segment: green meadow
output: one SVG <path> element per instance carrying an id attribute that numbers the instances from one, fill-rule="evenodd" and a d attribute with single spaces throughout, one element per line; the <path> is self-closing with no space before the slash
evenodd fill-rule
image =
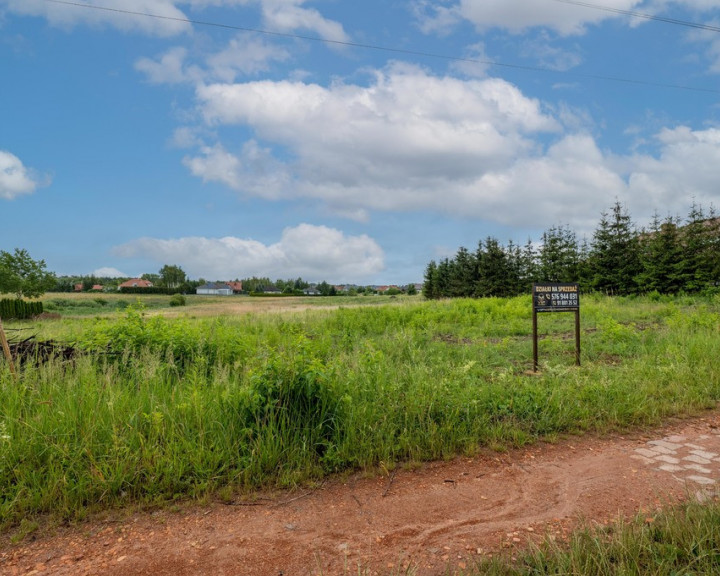
<path id="1" fill-rule="evenodd" d="M 532 373 L 531 297 L 426 301 L 420 298 L 355 297 L 332 300 L 333 307 L 290 303 L 269 313 L 258 299 L 258 311 L 228 314 L 226 300 L 213 305 L 191 298 L 183 309 L 169 308 L 162 297 L 144 300 L 114 297 L 101 304 L 89 297 L 72 306 L 62 302 L 46 306 L 54 316 L 43 320 L 5 323 L 11 338 L 35 337 L 71 344 L 81 352 L 72 362 L 23 363 L 14 379 L 6 362 L 0 363 L 0 522 L 6 529 L 39 516 L 74 521 L 93 511 L 130 505 L 154 504 L 313 482 L 332 473 L 473 454 L 482 447 L 498 450 L 585 433 L 602 433 L 659 425 L 666 417 L 691 415 L 716 406 L 720 397 L 720 296 L 611 298 L 584 294 L 581 301 L 582 366 L 575 366 L 574 314 L 540 314 L 539 372 Z"/>

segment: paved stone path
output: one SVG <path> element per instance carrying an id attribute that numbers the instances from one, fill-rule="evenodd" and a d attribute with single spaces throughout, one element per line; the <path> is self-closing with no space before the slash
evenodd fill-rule
<path id="1" fill-rule="evenodd" d="M 693 483 L 701 488 L 700 492 L 705 492 L 716 487 L 720 479 L 720 429 L 715 429 L 706 434 L 693 437 L 691 442 L 684 435 L 670 435 L 657 440 L 652 440 L 634 450 L 633 458 L 642 462 L 648 466 L 671 474 L 679 481 L 685 483 Z"/>

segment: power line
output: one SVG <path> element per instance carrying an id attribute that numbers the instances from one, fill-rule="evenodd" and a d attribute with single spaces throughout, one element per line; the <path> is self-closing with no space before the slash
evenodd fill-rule
<path id="1" fill-rule="evenodd" d="M 656 21 L 714 32 L 720 32 L 720 27 L 716 26 L 678 19 L 643 13 L 604 6 L 583 2 L 576 0 L 553 0 L 556 2 L 584 7 L 643 19 Z"/>
<path id="2" fill-rule="evenodd" d="M 378 45 L 328 39 L 291 33 L 266 30 L 257 28 L 184 18 L 81 3 L 68 0 L 44 0 L 45 2 L 127 15 L 137 16 L 196 25 L 212 27 L 244 32 L 250 32 L 269 36 L 303 40 L 307 41 L 407 55 L 438 59 L 449 61 L 485 65 L 527 71 L 551 73 L 588 79 L 621 83 L 667 89 L 672 89 L 715 94 L 720 94 L 720 89 L 708 88 L 650 81 L 646 80 L 611 76 L 587 74 L 567 71 L 560 71 L 544 67 L 506 63 L 492 60 L 470 58 Z M 603 9 L 602 7 L 569 0 L 554 0 L 556 1 Z M 607 11 L 627 12 L 608 8 Z"/>

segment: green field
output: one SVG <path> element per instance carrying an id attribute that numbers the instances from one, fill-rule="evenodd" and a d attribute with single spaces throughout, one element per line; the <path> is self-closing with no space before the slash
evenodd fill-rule
<path id="1" fill-rule="evenodd" d="M 55 317 L 33 322 L 5 323 L 11 338 L 38 337 L 72 344 L 85 352 L 70 363 L 25 364 L 15 381 L 6 362 L 0 365 L 0 522 L 5 529 L 45 514 L 57 519 L 79 519 L 91 511 L 133 504 L 153 504 L 242 490 L 302 484 L 336 472 L 472 454 L 482 446 L 498 450 L 590 431 L 602 433 L 660 424 L 666 416 L 690 415 L 715 406 L 720 398 L 720 297 L 622 298 L 582 296 L 582 367 L 575 367 L 573 314 L 545 314 L 540 316 L 540 372 L 532 374 L 531 298 L 429 301 L 416 298 L 361 297 L 336 299 L 217 299 L 190 299 L 186 308 L 168 308 L 169 296 L 144 300 L 114 295 L 101 305 L 89 296 L 72 298 L 74 305 L 48 303 L 61 299 L 48 294 L 45 306 Z"/>

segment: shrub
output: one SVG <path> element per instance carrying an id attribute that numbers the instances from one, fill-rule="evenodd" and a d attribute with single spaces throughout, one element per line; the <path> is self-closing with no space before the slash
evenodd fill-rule
<path id="1" fill-rule="evenodd" d="M 170 299 L 170 303 L 169 303 L 171 307 L 184 306 L 186 305 L 186 297 L 181 294 L 174 294 Z"/>

